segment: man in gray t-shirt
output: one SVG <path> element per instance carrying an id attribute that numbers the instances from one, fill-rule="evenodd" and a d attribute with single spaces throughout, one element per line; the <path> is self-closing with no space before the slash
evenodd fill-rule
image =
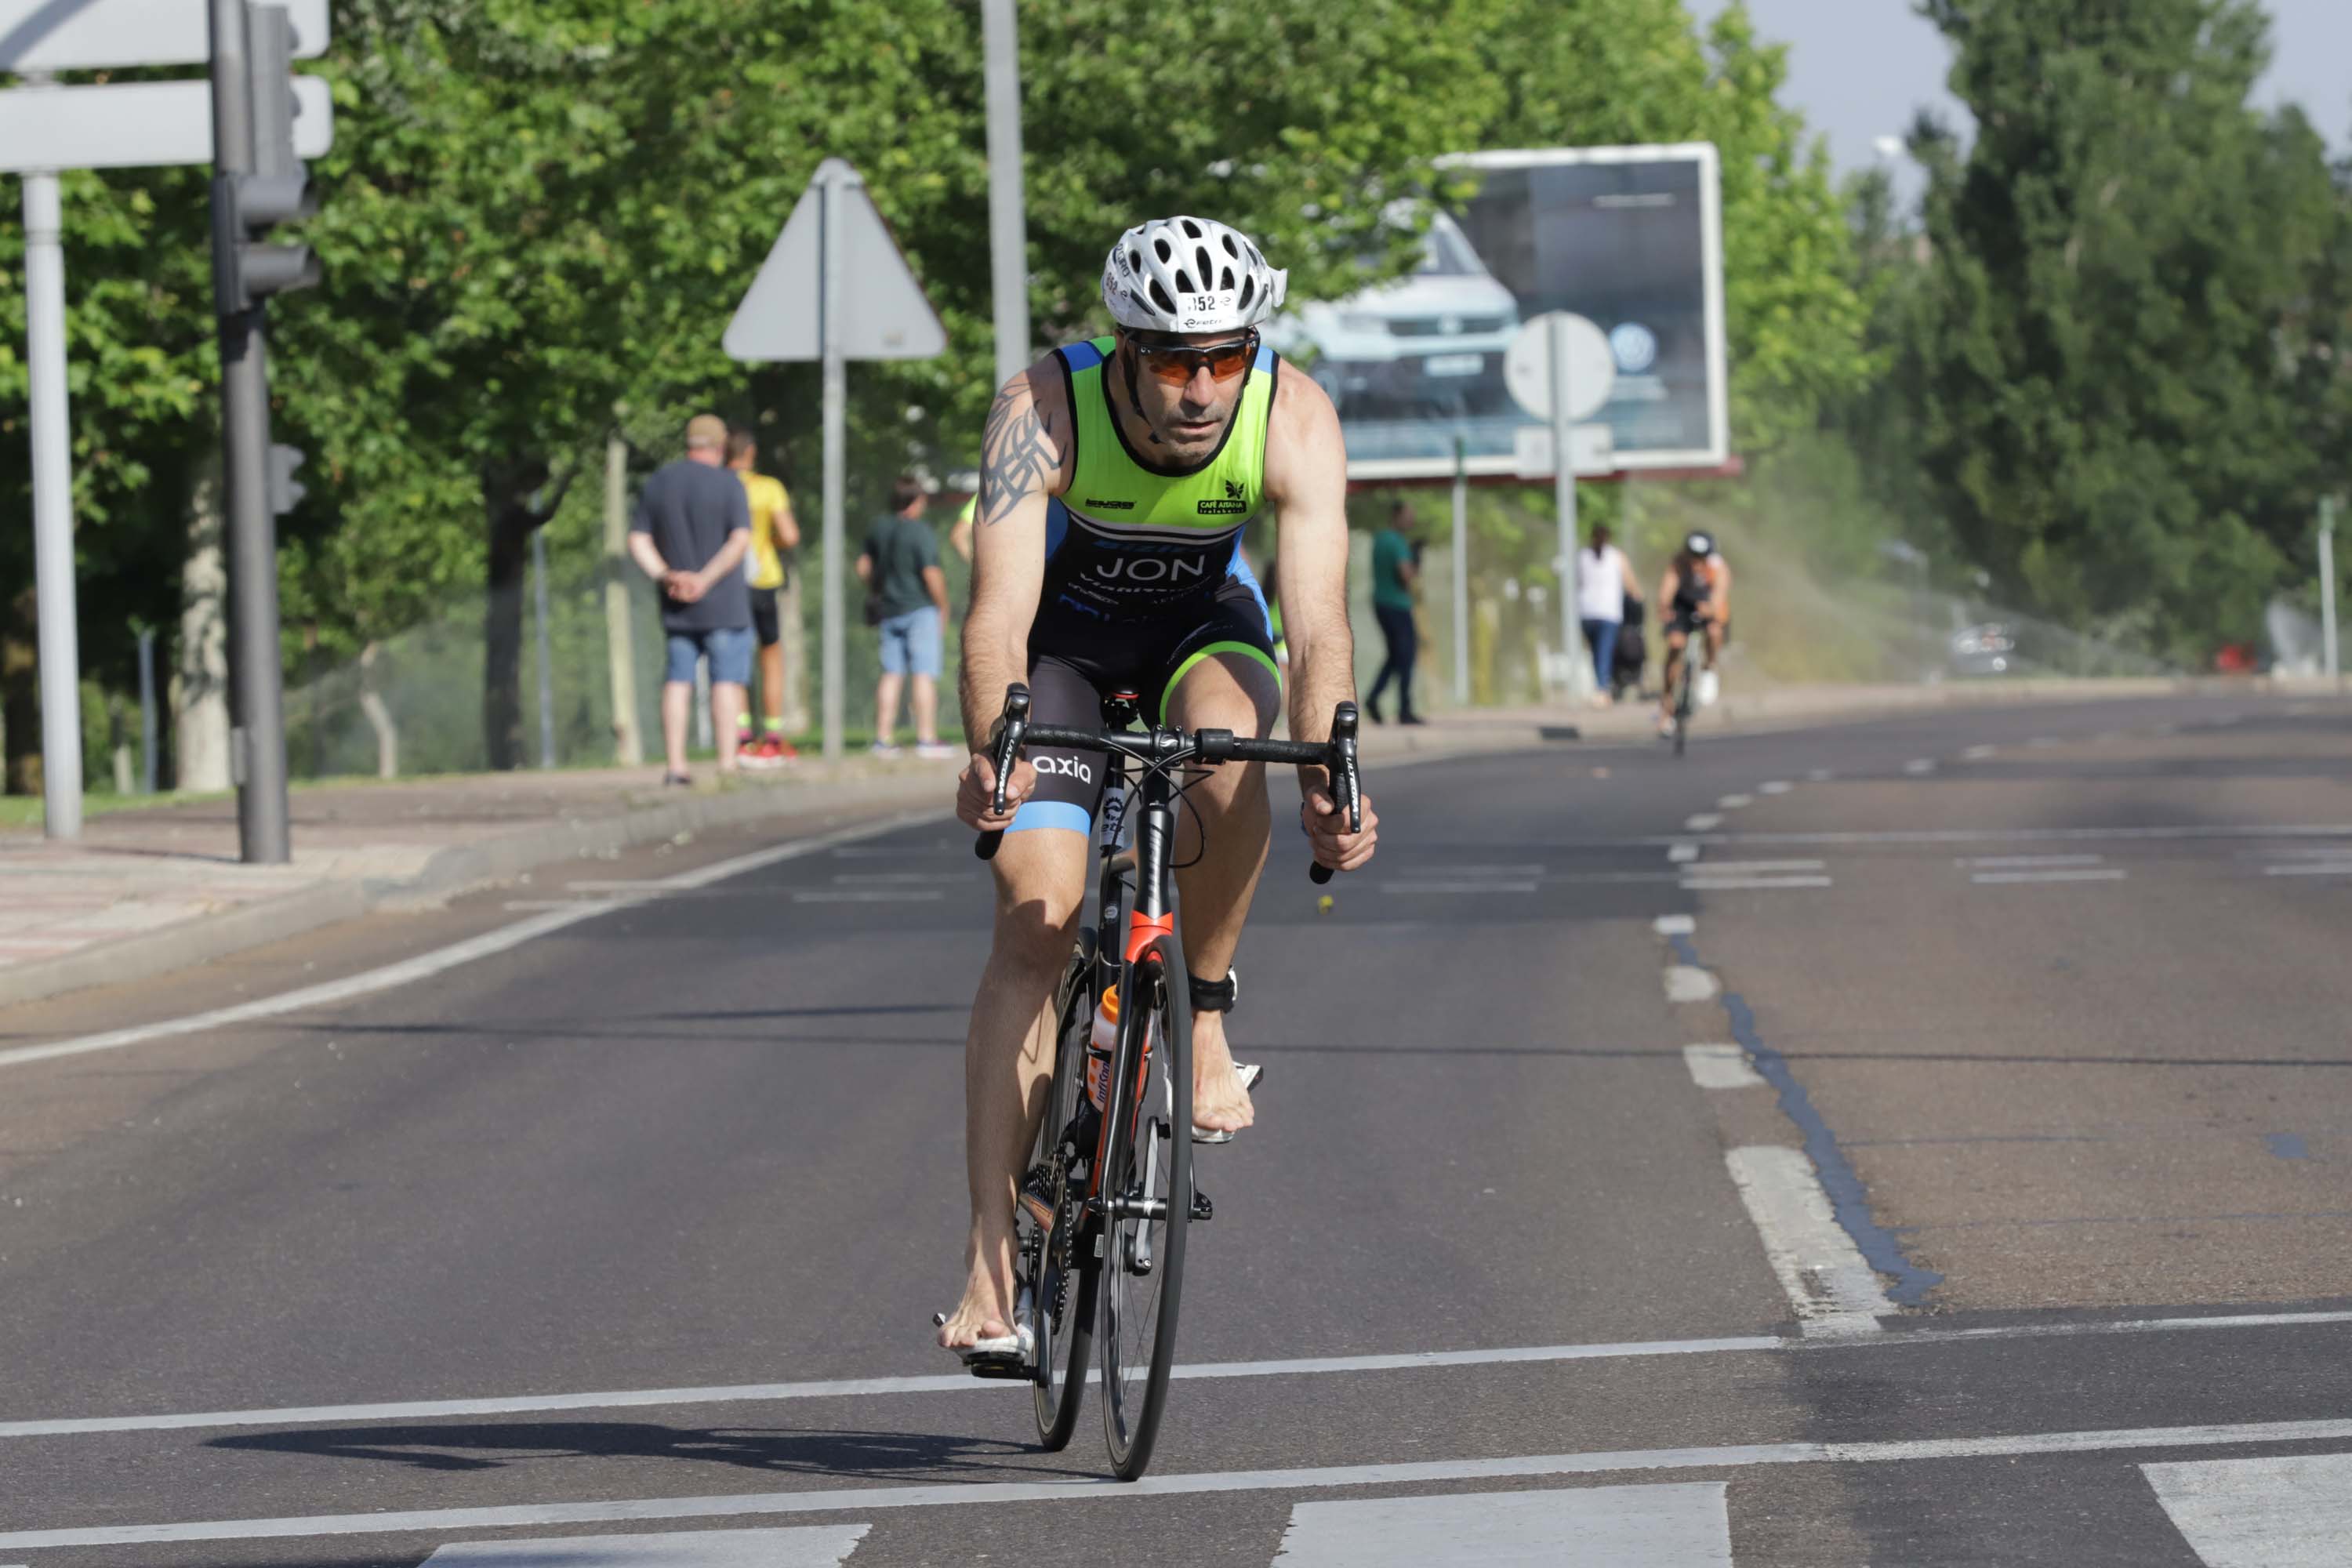
<path id="1" fill-rule="evenodd" d="M 686 739 L 698 658 L 709 659 L 713 726 L 722 775 L 735 773 L 738 725 L 747 705 L 753 637 L 749 588 L 740 568 L 751 543 L 747 493 L 735 475 L 723 466 L 727 426 L 714 415 L 700 415 L 688 423 L 686 458 L 658 468 L 643 486 L 629 535 L 630 555 L 659 587 L 667 647 L 662 712 L 667 763 L 667 784 L 688 784 Z"/>

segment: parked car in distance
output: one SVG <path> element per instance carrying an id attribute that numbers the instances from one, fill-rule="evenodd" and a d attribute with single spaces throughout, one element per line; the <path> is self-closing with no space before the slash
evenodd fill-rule
<path id="1" fill-rule="evenodd" d="M 1412 275 L 1335 303 L 1311 302 L 1271 325 L 1266 337 L 1281 352 L 1303 362 L 1346 416 L 1427 418 L 1508 412 L 1513 406 L 1503 379 L 1503 357 L 1519 321 L 1517 300 L 1487 269 L 1453 218 L 1438 214 L 1424 237 L 1423 260 Z"/>

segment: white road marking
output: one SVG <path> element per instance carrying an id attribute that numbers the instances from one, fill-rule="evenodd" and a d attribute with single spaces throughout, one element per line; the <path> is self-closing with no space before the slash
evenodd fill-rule
<path id="1" fill-rule="evenodd" d="M 1736 877 L 1717 877 L 1710 872 L 1709 876 L 1686 878 L 1678 884 L 1683 891 L 1778 890 L 1826 888 L 1832 885 L 1832 879 L 1825 876 Z"/>
<path id="2" fill-rule="evenodd" d="M 1666 1000 L 1671 1003 L 1688 1003 L 1707 1001 L 1717 994 L 1719 987 L 1716 977 L 1706 969 L 1686 964 L 1675 964 L 1664 967 L 1663 980 Z"/>
<path id="3" fill-rule="evenodd" d="M 1614 1568 L 1732 1568 L 1725 1482 L 1715 1481 L 1304 1502 L 1295 1505 L 1273 1568 L 1438 1568 L 1560 1563 L 1571 1541 L 1575 1561 Z"/>
<path id="4" fill-rule="evenodd" d="M 1763 795 L 1777 795 L 1790 793 L 1793 786 L 1789 781 L 1766 781 L 1757 786 L 1757 793 Z"/>
<path id="5" fill-rule="evenodd" d="M 604 899 L 546 899 L 542 900 L 520 900 L 504 901 L 500 907 L 507 912 L 530 912 L 585 908 L 607 909 L 618 907 L 625 900 Z"/>
<path id="6" fill-rule="evenodd" d="M 2352 1325 L 2352 1310 L 2171 1318 L 2043 1321 L 1966 1329 L 1921 1329 L 1852 1340 L 1806 1340 L 1752 1335 L 1672 1341 L 1559 1345 L 1179 1365 L 1170 1374 L 1178 1380 L 1310 1375 L 1682 1355 L 1799 1352 L 2011 1339 L 2328 1327 Z M 960 1373 L 797 1383 L 650 1389 L 212 1412 L 0 1422 L 0 1439 L 131 1432 L 446 1419 L 465 1416 L 978 1392 L 994 1384 Z"/>
<path id="7" fill-rule="evenodd" d="M 1726 1089 L 1765 1086 L 1765 1081 L 1753 1068 L 1744 1048 L 1735 1044 L 1697 1044 L 1683 1047 L 1683 1056 L 1696 1086 L 1707 1089 Z"/>
<path id="8" fill-rule="evenodd" d="M 1723 819 L 1721 815 L 1717 813 L 1702 813 L 1693 815 L 1686 818 L 1685 826 L 1687 831 L 1703 833 L 1719 826 Z"/>
<path id="9" fill-rule="evenodd" d="M 1827 782 L 1834 776 L 1832 771 L 1823 767 L 1809 770 L 1805 776 L 1809 782 Z"/>
<path id="10" fill-rule="evenodd" d="M 2168 1514 L 2208 1568 L 2341 1568 L 2352 1552 L 2352 1454 L 2319 1454 L 2247 1459 L 2156 1463 L 2140 1467 Z"/>
<path id="11" fill-rule="evenodd" d="M 2278 825 L 2274 826 L 2179 826 L 2146 827 L 1985 828 L 1737 832 L 1721 836 L 1719 843 L 1761 846 L 1877 844 L 1945 844 L 2120 841 L 2352 839 L 2352 824 Z M 1654 836 L 1646 837 L 1586 840 L 1568 847 L 1621 849 L 1629 846 L 1661 846 L 1676 841 L 1675 837 Z M 2352 842 L 2341 847 L 2352 853 Z"/>
<path id="12" fill-rule="evenodd" d="M 1477 880 L 1459 881 L 1393 882 L 1381 884 L 1384 892 L 1400 895 L 1501 893 L 1530 894 L 1538 889 L 1536 882 L 1509 882 Z"/>
<path id="13" fill-rule="evenodd" d="M 1802 1150 L 1759 1144 L 1727 1151 L 1727 1165 L 1805 1335 L 1852 1335 L 1881 1332 L 1878 1316 L 1895 1312 L 1875 1275 L 1836 1218 L 1811 1162 Z"/>
<path id="14" fill-rule="evenodd" d="M 1916 758 L 1904 763 L 1902 771 L 1906 774 L 1914 776 L 1927 775 L 1936 771 L 1937 763 L 1933 758 Z"/>
<path id="15" fill-rule="evenodd" d="M 969 884 L 974 879 L 969 868 L 952 871 L 923 872 L 868 872 L 836 874 L 831 879 L 834 883 L 841 885 L 908 885 L 929 884 Z"/>
<path id="16" fill-rule="evenodd" d="M 566 889 L 577 893 L 601 893 L 657 891 L 672 889 L 676 885 L 670 878 L 660 879 L 572 880 L 563 884 Z"/>
<path id="17" fill-rule="evenodd" d="M 1544 864 L 1520 862 L 1512 864 L 1455 864 L 1433 868 L 1432 871 L 1458 879 L 1495 878 L 1516 879 L 1543 877 L 1548 870 Z"/>
<path id="18" fill-rule="evenodd" d="M 1719 808 L 1726 811 L 1741 809 L 1752 804 L 1755 796 L 1748 794 L 1731 794 L 1720 797 L 1717 803 Z"/>
<path id="19" fill-rule="evenodd" d="M 441 1547 L 426 1562 L 425 1568 L 837 1568 L 854 1551 L 871 1525 L 857 1524 L 720 1531 L 701 1531 L 457 1543 Z"/>
<path id="20" fill-rule="evenodd" d="M 2315 1419 L 2231 1425 L 2090 1430 L 1934 1439 L 1847 1442 L 1806 1441 L 1149 1476 L 1129 1483 L 1092 1476 L 1029 1482 L 951 1482 L 504 1506 L 21 1531 L 0 1534 L 0 1550 L 22 1550 L 372 1534 L 443 1532 L 554 1525 L 1054 1501 L 1421 1484 L 1666 1470 L 1738 1468 L 1770 1465 L 1890 1463 L 2352 1440 L 2352 1419 Z"/>
<path id="21" fill-rule="evenodd" d="M 2300 863 L 2273 865 L 2264 868 L 2265 876 L 2338 876 L 2352 875 L 2352 858 L 2340 860 L 2315 860 Z"/>
<path id="22" fill-rule="evenodd" d="M 1804 859 L 1708 861 L 1684 873 L 1687 876 L 1712 876 L 1721 874 L 1752 874 L 1821 871 L 1825 862 L 1817 858 Z"/>
<path id="23" fill-rule="evenodd" d="M 667 879 L 659 890 L 562 907 L 410 959 L 330 982 L 199 1014 L 40 1045 L 0 1050 L 0 1068 L 125 1047 L 161 1038 L 205 1031 L 332 1005 L 407 984 L 504 952 L 593 917 L 651 900 L 665 891 L 688 890 L 859 839 L 877 837 L 939 818 L 936 811 L 904 816 L 754 851 Z"/>
<path id="24" fill-rule="evenodd" d="M 904 889 L 847 888 L 793 891 L 792 897 L 794 903 L 890 902 L 939 901 L 946 898 L 945 890 L 937 889 Z"/>
<path id="25" fill-rule="evenodd" d="M 1960 753 L 1965 760 L 1980 761 L 1990 757 L 1996 753 L 1999 748 L 1995 744 L 1985 743 L 1969 746 Z"/>
<path id="26" fill-rule="evenodd" d="M 1674 864 L 1686 864 L 1699 860 L 1703 848 L 1697 842 L 1681 841 L 1670 845 L 1667 851 L 1667 859 Z"/>
<path id="27" fill-rule="evenodd" d="M 1662 936 L 1689 935 L 1695 931 L 1695 917 L 1687 914 L 1668 914 L 1656 917 L 1652 921 L 1654 931 Z"/>
<path id="28" fill-rule="evenodd" d="M 2114 881 L 2126 879 L 2128 874 L 2123 868 L 2056 869 L 2035 871 L 1994 871 L 1971 873 L 1970 880 L 1973 885 L 2003 885 Z"/>
<path id="29" fill-rule="evenodd" d="M 2105 858 L 2097 854 L 2053 854 L 1956 858 L 1954 864 L 1958 868 L 1989 870 L 2088 866 L 2100 864 Z"/>

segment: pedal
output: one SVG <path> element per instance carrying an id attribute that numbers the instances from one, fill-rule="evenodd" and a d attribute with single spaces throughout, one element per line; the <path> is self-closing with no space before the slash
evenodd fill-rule
<path id="1" fill-rule="evenodd" d="M 968 1363 L 968 1371 L 971 1376 L 982 1379 L 1035 1383 L 1040 1380 L 1036 1370 L 1016 1360 L 1006 1359 Z"/>
<path id="2" fill-rule="evenodd" d="M 1191 1219 L 1195 1222 L 1208 1222 L 1213 1218 L 1213 1205 L 1208 1195 L 1196 1187 L 1192 1198 L 1191 1208 Z"/>

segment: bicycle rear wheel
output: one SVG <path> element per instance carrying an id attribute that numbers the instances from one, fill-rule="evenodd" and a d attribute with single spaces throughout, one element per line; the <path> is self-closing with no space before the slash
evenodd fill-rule
<path id="1" fill-rule="evenodd" d="M 1104 1199 L 1103 1247 L 1097 1282 L 1099 1297 L 1097 1332 L 1106 1436 L 1114 1471 L 1122 1479 L 1137 1479 L 1148 1466 L 1162 1415 L 1175 1345 L 1185 1243 L 1192 1200 L 1191 1161 L 1192 1098 L 1189 1002 L 1181 952 L 1173 937 L 1161 936 L 1126 967 L 1121 994 L 1125 999 L 1099 1190 Z"/>
<path id="2" fill-rule="evenodd" d="M 1687 730 L 1693 704 L 1695 654 L 1686 648 L 1677 680 L 1674 729 L 1674 752 L 1678 757 L 1685 753 Z"/>
<path id="3" fill-rule="evenodd" d="M 1022 1223 L 1024 1255 L 1035 1295 L 1040 1380 L 1033 1387 L 1035 1422 L 1042 1447 L 1053 1452 L 1067 1447 L 1080 1411 L 1091 1346 L 1097 1273 L 1087 1237 L 1081 1234 L 1085 1198 L 1084 1164 L 1095 1156 L 1092 1149 L 1072 1151 L 1063 1142 L 1084 1100 L 1087 1049 L 1097 998 L 1096 934 L 1085 931 L 1057 994 L 1057 1047 L 1047 1102 L 1031 1167 L 1043 1172 L 1053 1215 L 1045 1226 L 1024 1211 Z"/>

